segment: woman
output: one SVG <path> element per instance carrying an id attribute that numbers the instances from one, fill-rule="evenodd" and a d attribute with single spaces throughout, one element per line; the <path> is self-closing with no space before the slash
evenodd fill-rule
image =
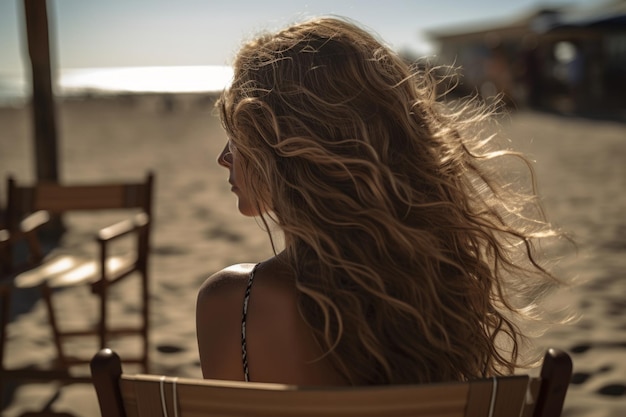
<path id="1" fill-rule="evenodd" d="M 508 156 L 526 161 L 512 152 L 494 150 L 475 125 L 487 118 L 487 112 L 475 103 L 452 109 L 437 101 L 432 73 L 410 67 L 385 45 L 351 22 L 334 18 L 319 18 L 261 36 L 242 47 L 234 64 L 234 82 L 217 103 L 229 139 L 217 162 L 229 170 L 229 180 L 243 216 L 259 216 L 266 225 L 276 224 L 284 235 L 285 249 L 264 262 L 231 266 L 211 276 L 199 291 L 197 307 L 197 334 L 204 378 L 317 385 L 355 385 L 417 383 L 467 379 L 510 373 L 516 368 L 523 335 L 514 321 L 531 311 L 538 291 L 556 280 L 537 263 L 533 250 L 533 239 L 553 233 L 542 220 L 526 221 L 529 201 L 496 181 L 493 161 Z"/>

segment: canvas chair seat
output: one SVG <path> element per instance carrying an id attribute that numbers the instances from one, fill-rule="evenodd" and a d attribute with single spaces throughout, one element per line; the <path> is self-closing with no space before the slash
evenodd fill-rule
<path id="1" fill-rule="evenodd" d="M 58 288 L 97 283 L 100 276 L 99 264 L 96 260 L 69 254 L 59 254 L 51 257 L 45 261 L 39 267 L 33 268 L 23 273 L 17 275 L 13 281 L 16 288 L 31 288 L 38 287 L 45 284 L 51 288 Z M 137 256 L 115 256 L 109 257 L 106 261 L 106 271 L 107 276 L 117 276 L 133 269 Z"/>

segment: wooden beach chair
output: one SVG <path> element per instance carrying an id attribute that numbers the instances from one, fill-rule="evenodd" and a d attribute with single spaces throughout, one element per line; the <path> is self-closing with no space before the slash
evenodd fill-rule
<path id="1" fill-rule="evenodd" d="M 130 375 L 122 373 L 120 357 L 110 349 L 104 349 L 95 355 L 91 363 L 92 377 L 103 417 L 198 417 L 202 416 L 243 417 L 418 417 L 559 417 L 561 413 L 572 370 L 571 358 L 564 352 L 551 349 L 545 355 L 540 377 L 516 376 L 494 378 L 461 383 L 352 387 L 303 387 L 275 384 L 177 378 L 153 375 Z"/>
<path id="2" fill-rule="evenodd" d="M 0 388 L 4 380 L 61 380 L 69 382 L 90 382 L 90 376 L 76 376 L 69 372 L 72 365 L 89 364 L 91 357 L 72 357 L 64 346 L 69 338 L 87 336 L 94 338 L 102 349 L 112 337 L 138 335 L 143 343 L 140 355 L 126 361 L 139 364 L 148 372 L 148 346 L 149 288 L 148 263 L 152 208 L 153 174 L 149 172 L 143 181 L 100 184 L 63 185 L 55 183 L 18 184 L 13 177 L 8 177 L 7 188 L 8 193 L 5 230 L 0 230 L 0 258 L 1 264 L 0 299 L 2 314 L 0 322 Z M 50 369 L 13 369 L 5 363 L 4 353 L 7 340 L 6 330 L 9 318 L 11 295 L 24 288 L 39 288 L 45 304 L 56 353 L 55 366 Z M 37 234 L 52 216 L 76 211 L 80 212 L 102 210 L 108 213 L 121 211 L 124 220 L 94 232 L 97 249 L 93 255 L 51 250 L 51 255 L 45 256 Z M 69 330 L 69 326 L 63 327 L 56 316 L 53 299 L 57 289 L 78 285 L 88 285 L 98 304 L 96 322 L 89 327 Z M 141 317 L 139 325 L 122 328 L 110 326 L 107 302 L 111 286 L 131 276 L 139 277 L 141 287 L 137 307 Z M 130 240 L 125 244 L 132 249 L 120 256 L 111 255 L 112 247 L 122 240 Z M 16 258 L 26 261 L 17 265 Z"/>

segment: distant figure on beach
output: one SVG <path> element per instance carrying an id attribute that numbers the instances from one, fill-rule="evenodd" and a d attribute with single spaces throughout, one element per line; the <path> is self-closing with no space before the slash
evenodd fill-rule
<path id="1" fill-rule="evenodd" d="M 535 249 L 538 239 L 555 234 L 543 217 L 532 190 L 515 190 L 503 169 L 519 162 L 533 179 L 524 157 L 496 145 L 489 132 L 480 129 L 496 112 L 475 100 L 446 103 L 437 96 L 435 70 L 408 65 L 384 43 L 347 19 L 315 18 L 254 39 L 241 48 L 234 63 L 234 79 L 217 104 L 229 139 L 217 162 L 227 169 L 241 215 L 257 217 L 265 226 L 276 255 L 264 261 L 230 266 L 210 276 L 200 289 L 197 302 L 197 333 L 202 371 L 205 378 L 314 385 L 364 385 L 458 381 L 511 373 L 520 365 L 526 335 L 518 326 L 533 315 L 540 294 L 558 282 L 539 262 Z M 279 250 L 276 238 L 278 232 L 283 234 Z"/>

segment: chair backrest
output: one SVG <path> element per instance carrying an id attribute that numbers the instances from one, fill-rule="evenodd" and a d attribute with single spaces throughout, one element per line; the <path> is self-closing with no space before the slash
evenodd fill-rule
<path id="1" fill-rule="evenodd" d="M 41 210 L 54 214 L 75 210 L 93 210 L 133 208 L 141 209 L 150 216 L 152 203 L 153 173 L 148 173 L 144 182 L 129 182 L 107 183 L 84 185 L 68 185 L 51 182 L 43 182 L 30 185 L 18 184 L 13 177 L 9 177 L 7 187 L 8 192 L 7 207 L 7 229 L 12 230 L 19 229 L 19 223 L 26 214 Z"/>
<path id="2" fill-rule="evenodd" d="M 546 353 L 540 378 L 531 378 L 525 375 L 478 380 L 465 383 L 452 383 L 355 387 L 299 387 L 289 385 L 189 379 L 150 375 L 128 375 L 122 373 L 119 356 L 109 349 L 103 349 L 91 361 L 92 375 L 103 417 L 191 417 L 198 416 L 243 417 L 265 416 L 342 417 L 352 416 L 379 417 L 558 417 L 561 413 L 572 370 L 571 360 L 566 353 L 551 349 Z"/>

